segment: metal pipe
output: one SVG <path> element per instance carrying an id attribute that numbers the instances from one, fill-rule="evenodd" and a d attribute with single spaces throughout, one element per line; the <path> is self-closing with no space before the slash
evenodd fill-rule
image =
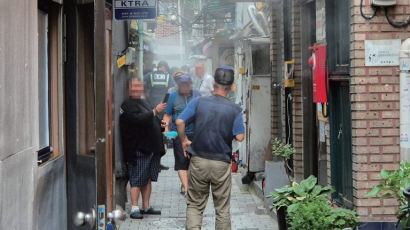
<path id="1" fill-rule="evenodd" d="M 180 55 L 181 63 L 183 63 L 184 52 L 183 45 L 183 38 L 182 23 L 181 6 L 181 0 L 178 0 L 178 15 L 179 27 L 178 25 L 179 33 L 179 42 L 180 50 L 181 54 Z"/>

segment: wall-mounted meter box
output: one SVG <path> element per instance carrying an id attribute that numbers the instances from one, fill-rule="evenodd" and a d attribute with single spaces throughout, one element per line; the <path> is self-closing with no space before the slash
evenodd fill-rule
<path id="1" fill-rule="evenodd" d="M 371 1 L 372 5 L 377 6 L 391 6 L 396 5 L 396 0 L 373 0 Z"/>

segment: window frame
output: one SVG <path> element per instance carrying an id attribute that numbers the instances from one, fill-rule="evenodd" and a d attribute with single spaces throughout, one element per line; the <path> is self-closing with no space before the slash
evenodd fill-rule
<path id="1" fill-rule="evenodd" d="M 62 53 L 63 49 L 62 45 L 63 27 L 62 8 L 59 4 L 51 2 L 39 1 L 38 8 L 38 12 L 43 11 L 47 16 L 47 38 L 46 42 L 47 50 L 47 64 L 48 111 L 48 146 L 42 146 L 37 152 L 37 159 L 38 167 L 57 158 L 60 156 L 64 155 L 64 98 L 63 94 Z M 41 131 L 39 127 L 39 136 Z M 40 86 L 41 82 L 38 83 Z"/>
<path id="2" fill-rule="evenodd" d="M 349 75 L 350 73 L 350 2 L 340 1 L 326 0 L 326 31 L 327 53 L 327 59 L 329 72 L 331 78 L 332 76 Z M 347 17 L 348 22 L 345 21 Z"/>
<path id="3" fill-rule="evenodd" d="M 78 5 L 76 11 L 77 12 L 76 45 L 77 64 L 76 69 L 76 114 L 77 126 L 76 130 L 77 145 L 76 147 L 78 155 L 94 157 L 95 153 L 96 135 L 95 131 L 96 129 L 95 125 L 96 121 L 95 114 L 96 114 L 95 107 L 95 81 L 94 77 L 95 73 L 94 58 L 94 35 L 93 31 L 94 19 L 93 15 L 89 15 L 90 10 L 93 10 L 94 6 L 91 2 L 90 4 Z M 92 76 L 92 86 L 86 78 L 89 71 L 93 72 L 88 77 Z M 87 42 L 91 42 L 93 44 L 88 44 Z M 91 26 L 91 28 L 87 28 L 87 26 Z M 87 52 L 86 48 L 90 49 Z M 92 23 L 89 23 L 91 19 Z"/>

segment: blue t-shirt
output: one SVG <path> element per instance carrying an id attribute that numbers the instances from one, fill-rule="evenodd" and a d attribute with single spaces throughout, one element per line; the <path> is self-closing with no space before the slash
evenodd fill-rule
<path id="1" fill-rule="evenodd" d="M 191 125 L 194 118 L 197 104 L 199 98 L 194 98 L 187 106 L 183 112 L 177 118 L 183 120 L 186 124 L 187 125 Z M 243 124 L 242 114 L 243 113 L 239 112 L 235 119 L 233 127 L 232 133 L 234 136 L 245 133 L 245 128 Z"/>
<path id="2" fill-rule="evenodd" d="M 181 114 L 188 104 L 191 101 L 195 98 L 199 97 L 200 95 L 199 91 L 193 88 L 191 96 L 186 97 L 176 92 L 171 93 L 168 100 L 166 109 L 165 110 L 165 114 L 170 115 L 172 116 L 171 131 L 176 131 L 176 127 L 175 122 L 178 116 Z M 192 124 L 187 124 L 185 130 L 186 134 L 193 134 L 194 132 L 194 123 L 190 123 Z"/>

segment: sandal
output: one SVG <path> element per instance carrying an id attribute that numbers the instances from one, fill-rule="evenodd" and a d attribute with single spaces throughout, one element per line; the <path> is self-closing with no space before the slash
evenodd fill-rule
<path id="1" fill-rule="evenodd" d="M 153 209 L 151 206 L 145 210 L 141 210 L 142 214 L 158 215 L 161 215 L 161 211 L 159 210 L 157 210 Z"/>

